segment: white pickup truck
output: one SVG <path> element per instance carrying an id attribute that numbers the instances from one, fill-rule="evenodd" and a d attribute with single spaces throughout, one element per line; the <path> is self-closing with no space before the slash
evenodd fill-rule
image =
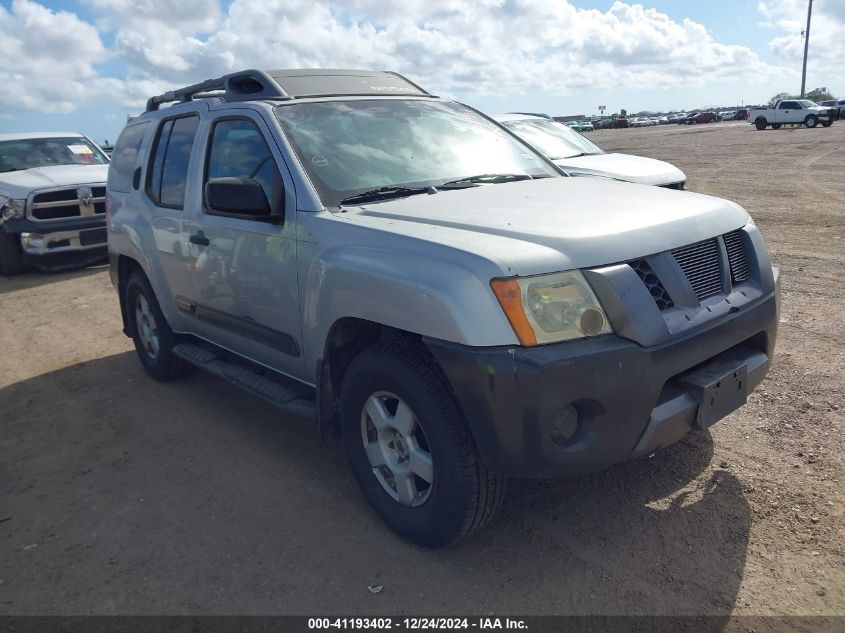
<path id="1" fill-rule="evenodd" d="M 105 212 L 105 188 L 109 159 L 91 139 L 76 132 L 31 132 L 33 133 L 0 134 L 0 276 L 18 275 L 27 263 L 41 269 L 58 269 L 85 265 L 104 260 L 107 256 Z"/>
<path id="2" fill-rule="evenodd" d="M 820 106 L 812 101 L 804 99 L 798 100 L 781 100 L 774 103 L 771 108 L 761 109 L 754 109 L 750 110 L 749 122 L 753 123 L 758 130 L 763 130 L 768 126 L 777 129 L 786 124 L 797 125 L 802 124 L 808 128 L 813 128 L 820 124 L 827 128 L 831 125 L 832 119 L 828 109 Z"/>

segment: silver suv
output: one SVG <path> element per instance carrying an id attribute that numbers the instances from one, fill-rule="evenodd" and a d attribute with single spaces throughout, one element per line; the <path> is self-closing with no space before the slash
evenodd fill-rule
<path id="1" fill-rule="evenodd" d="M 437 547 L 473 533 L 487 523 L 501 504 L 507 478 L 555 477 L 590 472 L 657 451 L 696 429 L 705 429 L 740 406 L 767 372 L 776 340 L 779 280 L 757 228 L 742 207 L 715 197 L 602 179 L 565 177 L 554 165 L 495 122 L 465 105 L 438 98 L 394 73 L 344 70 L 247 70 L 151 98 L 145 113 L 128 124 L 115 146 L 108 182 L 110 260 L 127 335 L 133 338 L 140 361 L 153 378 L 170 381 L 194 366 L 218 375 L 291 412 L 312 416 L 326 441 L 340 437 L 364 494 L 389 527 L 416 543 Z"/>

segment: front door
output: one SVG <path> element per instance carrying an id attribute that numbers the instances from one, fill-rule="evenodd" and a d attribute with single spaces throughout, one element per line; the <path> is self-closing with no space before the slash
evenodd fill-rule
<path id="1" fill-rule="evenodd" d="M 803 121 L 803 118 L 800 104 L 793 101 L 782 101 L 779 105 L 776 118 L 778 123 L 799 123 Z"/>
<path id="2" fill-rule="evenodd" d="M 193 329 L 202 337 L 257 362 L 304 380 L 304 356 L 302 352 L 295 242 L 296 205 L 292 181 L 282 158 L 266 124 L 257 113 L 245 113 L 241 109 L 238 114 L 220 114 L 205 130 L 205 164 L 202 173 L 202 191 L 195 198 L 190 221 L 185 223 L 191 256 L 194 286 L 191 304 L 183 307 L 193 313 Z M 259 183 L 271 207 L 271 216 L 258 218 L 218 212 L 208 206 L 203 191 L 208 180 L 227 177 L 247 178 Z"/>

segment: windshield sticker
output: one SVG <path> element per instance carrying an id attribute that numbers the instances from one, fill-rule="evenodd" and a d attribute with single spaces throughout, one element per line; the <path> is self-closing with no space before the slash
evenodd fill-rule
<path id="1" fill-rule="evenodd" d="M 78 144 L 68 145 L 67 147 L 72 153 L 76 155 L 80 155 L 93 154 L 91 148 L 86 145 Z"/>
<path id="2" fill-rule="evenodd" d="M 325 167 L 328 163 L 327 159 L 324 156 L 314 155 L 311 160 L 312 164 L 318 167 Z"/>

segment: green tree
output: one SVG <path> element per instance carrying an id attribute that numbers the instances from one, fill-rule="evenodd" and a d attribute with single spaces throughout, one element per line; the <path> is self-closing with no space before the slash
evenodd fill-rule
<path id="1" fill-rule="evenodd" d="M 817 88 L 806 94 L 805 98 L 817 102 L 828 100 L 833 100 L 835 97 L 829 93 L 825 88 Z M 800 95 L 794 95 L 786 92 L 782 92 L 773 96 L 768 104 L 773 105 L 776 101 L 790 99 L 801 99 Z"/>
<path id="2" fill-rule="evenodd" d="M 836 98 L 831 94 L 824 88 L 817 88 L 812 91 L 806 94 L 805 98 L 813 101 L 818 102 L 826 100 L 832 100 Z"/>
<path id="3" fill-rule="evenodd" d="M 626 109 L 622 109 L 621 108 L 620 113 L 622 117 L 626 117 L 627 115 L 627 111 Z"/>

